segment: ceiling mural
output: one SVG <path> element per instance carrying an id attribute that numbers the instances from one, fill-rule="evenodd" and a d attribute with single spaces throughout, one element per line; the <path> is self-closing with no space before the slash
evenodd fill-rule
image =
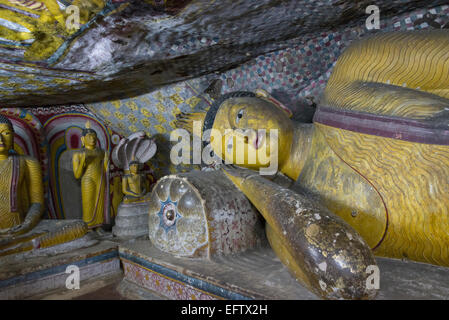
<path id="1" fill-rule="evenodd" d="M 321 39 L 320 34 L 341 33 L 352 28 L 363 28 L 367 16 L 365 10 L 371 1 L 350 1 L 332 0 L 320 1 L 292 0 L 286 1 L 268 0 L 246 1 L 224 0 L 173 1 L 89 0 L 44 0 L 40 1 L 0 0 L 0 105 L 9 107 L 40 106 L 76 103 L 89 103 L 127 98 L 147 93 L 163 86 L 216 72 L 222 73 L 263 54 Z M 382 21 L 390 21 L 404 13 L 419 9 L 428 10 L 446 2 L 441 0 L 417 1 L 396 0 L 376 2 L 382 10 Z M 325 69 L 328 65 L 319 66 Z"/>

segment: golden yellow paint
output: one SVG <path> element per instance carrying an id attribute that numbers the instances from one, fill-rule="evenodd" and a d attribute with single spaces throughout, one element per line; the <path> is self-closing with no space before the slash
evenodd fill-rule
<path id="1" fill-rule="evenodd" d="M 370 113 L 396 116 L 417 119 L 423 119 L 436 117 L 448 107 L 449 89 L 449 34 L 447 30 L 433 30 L 431 31 L 383 33 L 351 45 L 338 60 L 335 68 L 328 82 L 324 95 L 323 104 L 329 106 L 345 109 L 363 111 L 369 110 Z"/>
<path id="2" fill-rule="evenodd" d="M 129 121 L 133 124 L 135 124 L 138 120 L 134 114 L 132 113 L 128 113 L 127 117 Z"/>
<path id="3" fill-rule="evenodd" d="M 7 229 L 22 225 L 29 210 L 32 204 L 39 204 L 40 208 L 42 214 L 44 203 L 42 177 L 40 163 L 35 159 L 23 156 L 18 156 L 17 161 L 19 161 L 19 174 L 17 178 L 17 190 L 18 194 L 11 194 L 11 189 L 13 181 L 13 158 L 9 154 L 9 150 L 14 146 L 14 134 L 12 128 L 7 124 L 0 124 L 0 229 Z M 17 201 L 17 211 L 13 211 L 11 207 L 11 201 L 12 197 L 16 197 Z M 41 216 L 37 215 L 36 223 Z"/>
<path id="4" fill-rule="evenodd" d="M 369 181 L 367 180 L 347 164 L 329 147 L 327 137 L 328 133 L 324 134 L 321 125 L 316 125 L 313 135 L 310 150 L 310 156 L 305 163 L 301 173 L 298 179 L 299 184 L 319 196 L 324 205 L 333 212 L 340 216 L 359 232 L 371 248 L 374 248 L 383 238 L 387 225 L 387 216 L 386 209 L 379 194 Z M 351 148 L 352 152 L 356 152 L 355 150 Z"/>
<path id="5" fill-rule="evenodd" d="M 152 113 L 146 109 L 145 108 L 141 108 L 140 110 L 142 114 L 146 117 L 150 118 L 153 117 Z"/>
<path id="6" fill-rule="evenodd" d="M 159 113 L 164 113 L 165 111 L 165 107 L 163 103 L 158 103 L 157 102 L 156 107 Z"/>
<path id="7" fill-rule="evenodd" d="M 111 111 L 105 108 L 101 108 L 99 112 L 100 112 L 102 116 L 107 117 L 109 117 L 113 114 L 110 112 Z"/>
<path id="8" fill-rule="evenodd" d="M 122 185 L 120 176 L 117 176 L 112 179 L 112 192 L 111 203 L 112 211 L 113 215 L 111 216 L 115 217 L 118 211 L 118 207 L 122 201 L 123 199 Z"/>
<path id="9" fill-rule="evenodd" d="M 155 117 L 155 118 L 159 124 L 163 124 L 167 122 L 167 121 L 164 116 L 165 115 L 160 114 L 156 114 Z"/>
<path id="10" fill-rule="evenodd" d="M 137 104 L 133 101 L 127 101 L 125 104 L 130 110 L 135 111 L 139 110 L 139 108 Z"/>
<path id="11" fill-rule="evenodd" d="M 155 125 L 154 127 L 159 133 L 163 134 L 167 132 L 167 131 L 163 126 L 159 125 Z"/>
<path id="12" fill-rule="evenodd" d="M 97 137 L 95 133 L 88 133 L 81 138 L 84 149 L 75 153 L 72 160 L 73 164 L 73 171 L 76 179 L 81 179 L 82 206 L 83 208 L 83 221 L 87 223 L 90 228 L 97 227 L 103 223 L 103 215 L 105 207 L 105 196 L 106 176 L 108 161 L 107 153 L 97 147 Z"/>
<path id="13" fill-rule="evenodd" d="M 122 105 L 120 100 L 113 100 L 115 101 L 111 101 L 111 103 L 116 109 L 120 109 Z"/>
<path id="14" fill-rule="evenodd" d="M 124 175 L 122 179 L 122 192 L 124 195 L 124 203 L 132 203 L 137 202 L 142 200 L 149 191 L 149 182 L 145 174 L 141 174 L 139 170 L 139 164 L 131 164 L 129 170 L 129 174 Z"/>
<path id="15" fill-rule="evenodd" d="M 385 239 L 376 251 L 378 255 L 400 258 L 408 258 L 414 260 L 449 266 L 449 196 L 449 147 L 445 146 L 416 143 L 367 135 L 319 125 L 322 130 L 326 130 L 326 138 L 329 144 L 342 159 L 372 183 L 385 202 L 388 212 L 388 227 Z"/>
<path id="16" fill-rule="evenodd" d="M 276 150 L 275 146 L 277 143 L 279 166 L 283 166 L 290 150 L 290 146 L 293 138 L 293 127 L 286 113 L 282 112 L 277 108 L 273 108 L 273 104 L 264 99 L 258 99 L 256 108 L 254 98 L 227 99 L 221 106 L 218 111 L 213 125 L 213 129 L 222 134 L 221 139 L 212 139 L 211 144 L 214 151 L 223 159 L 229 159 L 237 163 L 241 158 L 241 162 L 245 167 L 252 168 L 257 168 L 268 166 L 269 163 L 264 163 L 264 158 L 269 159 L 271 150 Z M 271 129 L 276 129 L 280 139 L 274 139 L 268 134 Z M 257 129 L 265 129 L 267 133 L 263 138 L 258 136 Z M 261 142 L 258 148 L 254 147 L 259 139 Z M 225 134 L 228 129 L 232 129 L 231 133 Z M 228 147 L 232 144 L 232 148 Z"/>
<path id="17" fill-rule="evenodd" d="M 118 111 L 117 111 L 113 113 L 115 114 L 114 115 L 117 119 L 122 120 L 124 119 L 125 115 L 122 113 Z"/>
<path id="18" fill-rule="evenodd" d="M 35 247 L 31 242 L 34 238 L 38 238 L 41 247 L 43 248 L 66 242 L 71 241 L 84 235 L 87 230 L 87 226 L 81 222 L 71 224 L 62 229 L 56 229 L 49 233 L 47 232 L 21 237 L 19 236 L 33 229 L 40 220 L 44 207 L 44 198 L 43 183 L 40 163 L 35 159 L 27 156 L 19 155 L 14 156 L 18 162 L 19 172 L 17 183 L 17 194 L 11 194 L 12 179 L 13 173 L 13 157 L 9 155 L 9 151 L 14 144 L 14 135 L 11 127 L 4 123 L 0 125 L 0 237 L 10 239 L 0 249 L 0 256 L 2 256 L 31 250 Z M 16 211 L 12 210 L 10 201 L 12 197 L 16 197 L 18 206 Z M 15 248 L 3 251 L 14 246 Z"/>
<path id="19" fill-rule="evenodd" d="M 186 100 L 186 103 L 190 106 L 192 110 L 196 107 L 201 100 L 201 98 L 195 96 L 193 97 L 192 97 Z"/>
<path id="20" fill-rule="evenodd" d="M 171 96 L 170 97 L 170 98 L 173 102 L 175 105 L 179 105 L 180 104 L 184 101 L 178 93 L 175 94 Z"/>
<path id="21" fill-rule="evenodd" d="M 145 118 L 143 119 L 140 120 L 140 121 L 143 126 L 147 128 L 151 127 L 151 124 L 149 120 Z"/>
<path id="22" fill-rule="evenodd" d="M 20 25 L 26 28 L 30 32 L 19 32 L 6 28 L 0 28 L 0 36 L 12 41 L 19 41 L 29 39 L 34 39 L 32 45 L 25 50 L 24 57 L 29 60 L 36 60 L 45 59 L 51 56 L 77 29 L 67 29 L 66 22 L 69 17 L 65 10 L 61 9 L 56 0 L 26 1 L 18 1 L 0 0 L 0 3 L 7 6 L 0 9 L 0 14 L 2 18 Z M 76 0 L 71 3 L 79 8 L 80 18 L 80 25 L 85 24 L 104 8 L 105 4 L 105 0 Z M 15 8 L 36 15 L 36 17 L 31 17 L 13 10 Z M 7 7 L 13 8 L 11 11 Z"/>
<path id="23" fill-rule="evenodd" d="M 320 124 L 295 124 L 271 102 L 258 98 L 230 98 L 221 104 L 212 126 L 224 136 L 226 130 L 237 129 L 252 131 L 259 129 L 279 129 L 278 169 L 299 183 L 303 188 L 315 195 L 315 199 L 341 217 L 359 232 L 378 255 L 399 258 L 404 258 L 441 265 L 449 266 L 449 146 L 417 143 L 348 131 Z M 434 30 L 422 32 L 400 32 L 379 34 L 351 45 L 339 59 L 328 83 L 321 104 L 326 107 L 415 120 L 425 123 L 445 125 L 449 108 L 449 30 Z M 235 160 L 235 153 L 243 144 L 248 144 L 250 151 L 253 137 L 249 134 L 243 135 L 236 134 L 230 148 L 228 137 L 211 142 L 213 150 L 223 158 Z M 191 130 L 193 121 L 205 118 L 205 113 L 179 116 L 178 125 Z M 282 249 L 271 232 L 270 241 L 284 263 L 292 265 L 290 259 L 293 253 Z M 239 163 L 245 167 L 260 169 L 261 164 Z M 264 152 L 271 149 L 270 141 L 265 141 Z M 272 213 L 268 211 L 263 214 L 268 223 Z"/>

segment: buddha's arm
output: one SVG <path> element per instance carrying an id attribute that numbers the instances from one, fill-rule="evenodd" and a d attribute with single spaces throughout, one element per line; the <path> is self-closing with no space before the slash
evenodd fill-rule
<path id="1" fill-rule="evenodd" d="M 140 194 L 137 194 L 131 191 L 129 187 L 129 179 L 126 177 L 124 177 L 122 183 L 122 191 L 124 195 L 132 196 L 133 197 L 140 196 Z"/>
<path id="2" fill-rule="evenodd" d="M 309 197 L 284 188 L 260 176 L 254 171 L 224 168 L 226 174 L 236 186 L 244 193 L 265 219 L 267 224 L 266 233 L 271 246 L 279 258 L 299 282 L 303 284 L 320 297 L 331 299 L 359 299 L 374 298 L 376 291 L 366 287 L 367 267 L 377 265 L 369 247 L 354 229 L 353 229 L 341 219 L 322 207 Z"/>
<path id="3" fill-rule="evenodd" d="M 31 204 L 24 221 L 24 227 L 30 229 L 34 227 L 40 220 L 44 209 L 44 195 L 42 175 L 41 166 L 37 160 L 29 158 L 25 160 L 26 168 L 26 181 L 28 188 L 30 203 Z"/>
<path id="4" fill-rule="evenodd" d="M 73 172 L 76 179 L 80 179 L 83 174 L 86 163 L 86 156 L 84 152 L 74 153 L 72 160 L 73 168 Z"/>

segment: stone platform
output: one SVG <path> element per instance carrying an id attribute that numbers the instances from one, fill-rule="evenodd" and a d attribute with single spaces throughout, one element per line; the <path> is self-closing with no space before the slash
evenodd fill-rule
<path id="1" fill-rule="evenodd" d="M 287 300 L 306 299 L 319 299 L 299 284 L 288 272 L 278 259 L 270 248 L 263 248 L 232 256 L 216 258 L 212 261 L 173 257 L 158 250 L 147 240 L 135 240 L 119 245 L 119 255 L 124 267 L 124 280 L 119 287 L 122 295 L 133 293 L 132 299 L 147 299 L 156 295 L 168 299 L 201 299 L 205 300 L 218 299 L 283 299 Z M 380 291 L 376 299 L 449 299 L 449 268 L 438 267 L 426 264 L 382 258 L 377 258 L 380 274 Z"/>
<path id="2" fill-rule="evenodd" d="M 66 281 L 70 273 L 66 273 L 67 266 L 74 265 L 79 266 L 80 276 L 80 282 L 84 283 L 100 277 L 122 273 L 117 248 L 119 244 L 106 240 L 95 240 L 88 234 L 83 238 L 64 244 L 64 248 L 60 247 L 54 247 L 36 252 L 31 252 L 0 258 L 0 299 L 25 299 L 30 298 L 56 290 L 71 290 L 66 289 Z M 64 254 L 62 250 L 69 251 Z"/>

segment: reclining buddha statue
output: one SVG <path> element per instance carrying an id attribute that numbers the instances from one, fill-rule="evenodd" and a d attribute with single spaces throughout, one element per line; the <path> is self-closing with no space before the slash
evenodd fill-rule
<path id="1" fill-rule="evenodd" d="M 76 220 L 65 222 L 61 224 L 57 221 L 51 221 L 47 226 L 35 232 L 45 210 L 43 184 L 40 162 L 33 158 L 12 153 L 14 142 L 14 132 L 13 125 L 7 117 L 0 115 L 0 256 L 53 246 L 74 240 L 85 235 L 87 231 L 87 226 L 84 222 Z"/>
<path id="2" fill-rule="evenodd" d="M 345 221 L 364 239 L 375 255 L 401 259 L 407 259 L 449 267 L 449 112 L 449 30 L 428 31 L 383 33 L 356 42 L 347 48 L 338 60 L 315 113 L 313 123 L 297 123 L 291 120 L 284 106 L 266 93 L 236 92 L 224 95 L 211 106 L 207 113 L 183 114 L 178 118 L 178 126 L 190 129 L 193 120 L 201 121 L 203 133 L 212 128 L 211 148 L 222 159 L 236 160 L 236 150 L 245 150 L 244 159 L 238 166 L 255 169 L 270 165 L 259 161 L 248 162 L 251 153 L 261 152 L 270 160 L 270 150 L 277 150 L 278 170 L 295 181 L 295 189 L 315 204 L 322 206 Z M 299 278 L 304 267 L 293 261 L 307 250 L 295 244 L 295 231 L 289 237 L 282 234 L 288 230 L 282 227 L 290 217 L 283 211 L 288 201 L 280 199 L 287 190 L 268 181 L 264 184 L 257 174 L 224 168 L 227 175 L 263 215 L 267 223 L 266 232 L 271 245 L 281 260 Z M 259 129 L 277 129 L 277 140 L 260 133 Z M 330 243 L 328 238 L 319 235 L 314 240 L 326 247 Z M 306 228 L 305 234 L 319 234 Z M 217 139 L 214 130 L 220 134 Z"/>

